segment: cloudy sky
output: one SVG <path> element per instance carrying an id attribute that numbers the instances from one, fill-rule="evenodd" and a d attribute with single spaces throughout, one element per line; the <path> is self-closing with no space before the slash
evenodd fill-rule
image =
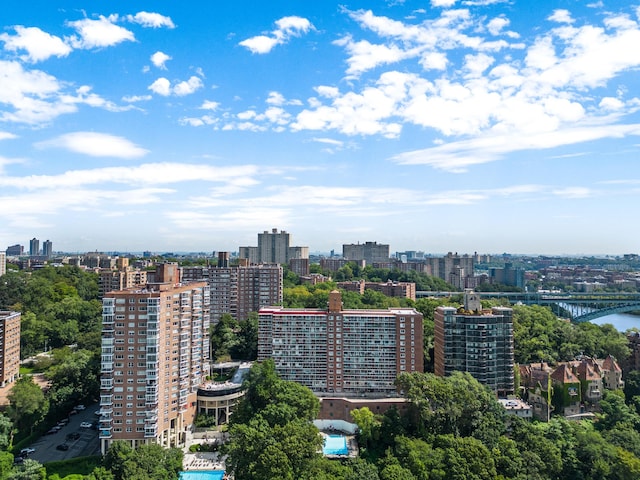
<path id="1" fill-rule="evenodd" d="M 340 251 L 343 243 L 374 241 L 390 244 L 392 251 L 414 249 L 429 252 L 489 253 L 614 254 L 639 252 L 640 227 L 635 210 L 640 203 L 640 5 L 625 1 L 438 0 L 213 2 L 133 1 L 2 0 L 0 10 L 0 249 L 18 243 L 28 246 L 29 238 L 50 239 L 56 251 L 234 251 L 241 245 L 256 245 L 258 232 L 275 228 L 290 231 L 294 245 L 308 245 L 312 252 Z"/>

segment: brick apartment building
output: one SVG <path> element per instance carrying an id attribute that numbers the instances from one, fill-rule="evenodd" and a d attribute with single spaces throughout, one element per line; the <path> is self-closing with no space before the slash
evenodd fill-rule
<path id="1" fill-rule="evenodd" d="M 343 310 L 341 294 L 335 290 L 329 293 L 328 309 L 290 309 L 279 307 L 262 308 L 259 313 L 258 360 L 273 358 L 281 378 L 303 384 L 319 395 L 360 396 L 397 396 L 394 381 L 401 372 L 423 372 L 423 316 L 413 308 L 393 308 L 385 310 Z"/>
<path id="2" fill-rule="evenodd" d="M 186 432 L 191 429 L 196 411 L 196 395 L 199 386 L 209 372 L 209 286 L 204 282 L 178 283 L 178 264 L 163 264 L 157 266 L 154 283 L 106 293 L 103 299 L 103 315 L 100 404 L 102 414 L 100 419 L 99 432 L 102 454 L 106 452 L 113 441 L 124 440 L 134 447 L 146 443 L 157 443 L 166 447 L 181 447 L 185 445 Z"/>

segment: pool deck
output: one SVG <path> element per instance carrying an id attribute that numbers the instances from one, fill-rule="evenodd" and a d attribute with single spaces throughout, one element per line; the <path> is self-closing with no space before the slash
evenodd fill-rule
<path id="1" fill-rule="evenodd" d="M 184 453 L 183 468 L 185 471 L 204 470 L 226 470 L 225 465 L 225 459 L 216 452 L 199 452 L 195 453 Z"/>
<path id="2" fill-rule="evenodd" d="M 340 455 L 324 454 L 325 458 L 334 459 L 357 458 L 359 454 L 359 450 L 357 442 L 355 435 L 345 434 L 341 432 L 332 430 L 333 431 L 324 431 L 320 433 L 323 437 L 331 435 L 338 434 L 343 435 L 346 439 L 348 453 L 345 455 Z"/>

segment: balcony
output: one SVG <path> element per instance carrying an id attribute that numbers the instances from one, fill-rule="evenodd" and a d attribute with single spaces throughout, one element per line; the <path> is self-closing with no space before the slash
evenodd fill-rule
<path id="1" fill-rule="evenodd" d="M 106 378 L 108 379 L 103 378 L 102 380 L 101 378 L 101 384 L 100 388 L 104 390 L 109 390 L 113 388 L 113 379 L 111 378 Z"/>
<path id="2" fill-rule="evenodd" d="M 145 425 L 145 435 L 144 433 L 145 438 L 155 438 L 157 435 L 157 425 Z"/>

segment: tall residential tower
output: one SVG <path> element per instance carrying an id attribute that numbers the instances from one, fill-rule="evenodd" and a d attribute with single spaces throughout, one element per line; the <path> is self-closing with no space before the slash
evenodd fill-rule
<path id="1" fill-rule="evenodd" d="M 164 264 L 157 267 L 154 283 L 106 293 L 103 299 L 103 316 L 100 401 L 101 413 L 99 431 L 102 454 L 106 452 L 114 440 L 125 440 L 133 447 L 146 443 L 157 443 L 166 447 L 184 447 L 187 432 L 191 429 L 196 411 L 196 394 L 198 387 L 209 373 L 209 286 L 204 282 L 178 283 L 178 264 Z"/>
<path id="2" fill-rule="evenodd" d="M 469 290 L 465 294 L 465 304 L 463 308 L 457 309 L 453 307 L 437 307 L 434 316 L 434 354 L 435 374 L 441 376 L 449 375 L 454 371 L 468 372 L 481 383 L 488 386 L 501 397 L 514 393 L 513 313 L 511 308 L 495 307 L 489 310 L 482 310 L 479 296 Z"/>

